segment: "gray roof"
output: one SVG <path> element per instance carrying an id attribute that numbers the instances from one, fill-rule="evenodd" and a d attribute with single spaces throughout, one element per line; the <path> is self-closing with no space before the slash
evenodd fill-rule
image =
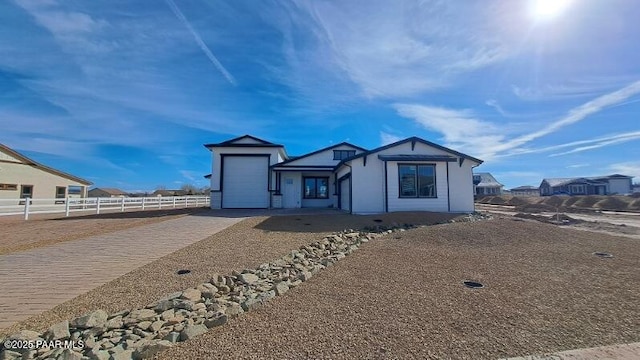
<path id="1" fill-rule="evenodd" d="M 514 188 L 511 189 L 511 191 L 515 191 L 530 190 L 539 190 L 539 187 L 532 186 L 526 185 L 528 186 L 521 186 Z"/>
<path id="2" fill-rule="evenodd" d="M 622 178 L 627 178 L 631 179 L 632 177 L 624 175 L 616 174 L 604 176 L 586 177 L 562 178 L 547 178 L 543 179 L 543 182 L 547 182 L 548 186 L 554 187 L 566 185 L 575 182 L 580 181 L 590 183 L 606 182 L 608 179 L 615 178 L 619 179 Z"/>
<path id="3" fill-rule="evenodd" d="M 500 187 L 504 185 L 500 183 L 488 172 L 484 172 L 482 173 L 475 173 L 472 175 L 476 176 L 480 176 L 481 180 L 476 186 L 479 187 Z"/>

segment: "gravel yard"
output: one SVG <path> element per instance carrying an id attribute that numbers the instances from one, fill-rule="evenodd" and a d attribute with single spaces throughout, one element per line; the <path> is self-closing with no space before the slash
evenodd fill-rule
<path id="1" fill-rule="evenodd" d="M 73 318 L 91 310 L 102 309 L 112 312 L 143 306 L 156 300 L 169 293 L 185 289 L 207 281 L 213 273 L 227 274 L 234 270 L 255 267 L 261 263 L 275 259 L 302 245 L 318 240 L 327 234 L 351 227 L 356 228 L 403 221 L 418 224 L 431 224 L 452 219 L 454 215 L 424 213 L 398 213 L 372 216 L 357 216 L 341 214 L 262 217 L 255 217 L 245 220 L 210 237 L 137 269 L 123 276 L 60 305 L 51 310 L 4 329 L 0 329 L 0 335 L 13 333 L 21 329 L 43 330 L 61 320 Z M 193 271 L 187 275 L 177 275 L 176 270 L 187 269 Z M 193 216 L 207 216 L 208 212 L 205 211 Z"/>
<path id="2" fill-rule="evenodd" d="M 422 358 L 489 359 L 603 345 L 640 341 L 640 249 L 637 240 L 570 230 L 546 224 L 501 219 L 492 221 L 443 225 L 413 230 L 370 242 L 351 256 L 254 312 L 244 315 L 189 342 L 180 344 L 160 354 L 159 359 L 251 358 Z M 465 278 L 485 283 L 486 288 L 474 290 L 461 286 Z M 598 251 L 614 253 L 614 258 L 601 259 L 592 254 Z"/>
<path id="3" fill-rule="evenodd" d="M 159 359 L 246 358 L 439 358 L 472 359 L 495 358 L 640 341 L 640 248 L 634 239 L 571 230 L 536 222 L 499 219 L 491 221 L 440 225 L 397 233 L 370 242 L 353 254 L 281 297 L 276 298 L 257 310 L 233 319 L 227 324 L 160 354 Z M 0 332 L 4 334 L 27 328 L 42 331 L 54 323 L 100 308 L 112 312 L 146 305 L 171 292 L 181 290 L 207 281 L 212 273 L 228 273 L 272 260 L 303 244 L 317 240 L 326 234 L 348 228 L 397 223 L 431 224 L 452 219 L 450 215 L 415 213 L 369 216 L 331 215 L 260 217 L 248 219 L 208 238 L 145 266 L 48 311 Z M 463 279 L 483 282 L 486 288 L 474 290 L 462 286 Z M 598 251 L 611 252 L 615 257 L 603 259 L 592 255 Z M 179 276 L 174 272 L 184 268 L 192 270 L 192 274 Z"/>
<path id="4" fill-rule="evenodd" d="M 166 220 L 177 217 L 202 212 L 204 208 L 190 208 L 186 209 L 141 211 L 137 212 L 111 213 L 96 215 L 77 216 L 66 218 L 50 218 L 52 215 L 43 215 L 39 218 L 26 221 L 19 217 L 11 216 L 0 217 L 0 225 L 2 229 L 2 235 L 0 239 L 0 255 L 50 245 L 61 242 L 75 240 L 92 236 Z"/>

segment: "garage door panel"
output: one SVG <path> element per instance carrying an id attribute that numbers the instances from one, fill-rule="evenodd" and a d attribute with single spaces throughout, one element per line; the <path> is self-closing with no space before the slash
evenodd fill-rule
<path id="1" fill-rule="evenodd" d="M 268 157 L 260 156 L 226 156 L 224 160 L 223 175 L 223 208 L 268 208 L 269 204 L 268 179 L 268 170 L 269 162 Z"/>

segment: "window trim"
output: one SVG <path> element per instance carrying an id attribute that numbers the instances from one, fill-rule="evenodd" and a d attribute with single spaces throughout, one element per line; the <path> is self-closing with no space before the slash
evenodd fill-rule
<path id="1" fill-rule="evenodd" d="M 349 157 L 357 155 L 356 154 L 356 150 L 346 150 L 342 149 L 344 150 L 333 150 L 333 155 L 334 153 L 333 160 L 342 160 Z M 343 155 L 346 153 L 346 156 Z"/>
<path id="2" fill-rule="evenodd" d="M 33 185 L 29 185 L 25 184 L 20 186 L 20 198 L 27 198 L 25 197 L 33 198 L 34 187 Z M 30 188 L 29 196 L 25 196 L 24 189 L 26 188 Z"/>
<path id="3" fill-rule="evenodd" d="M 436 164 L 430 163 L 421 163 L 417 164 L 413 163 L 397 163 L 398 175 L 398 198 L 403 199 L 433 199 L 438 198 L 437 189 L 437 185 Z M 425 167 L 433 167 L 434 196 L 420 196 L 419 190 L 418 169 L 420 166 Z M 415 168 L 415 178 L 414 176 L 416 196 L 402 196 L 402 184 L 400 176 L 400 166 L 410 166 Z"/>
<path id="4" fill-rule="evenodd" d="M 302 187 L 303 187 L 302 191 L 303 199 L 316 200 L 322 200 L 329 199 L 329 187 L 330 185 L 328 176 L 304 176 L 302 182 Z M 306 195 L 305 186 L 306 188 L 306 180 L 309 179 L 314 179 L 315 187 L 314 185 L 315 191 L 315 196 L 311 197 Z M 327 187 L 326 196 L 322 197 L 318 196 L 318 179 L 322 179 L 326 181 Z"/>
<path id="5" fill-rule="evenodd" d="M 66 186 L 56 186 L 56 190 L 55 195 L 56 199 L 66 198 L 67 190 Z M 62 197 L 61 195 L 59 190 L 62 189 L 63 189 Z"/>

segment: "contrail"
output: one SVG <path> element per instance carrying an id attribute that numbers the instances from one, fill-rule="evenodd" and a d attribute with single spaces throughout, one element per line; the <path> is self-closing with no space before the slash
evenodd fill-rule
<path id="1" fill-rule="evenodd" d="M 224 76 L 231 84 L 236 85 L 236 82 L 234 78 L 224 67 L 213 54 L 198 34 L 192 27 L 186 18 L 174 2 L 173 0 L 166 0 L 166 2 L 169 6 L 178 19 L 185 25 L 192 35 L 201 49 L 213 64 Z"/>

